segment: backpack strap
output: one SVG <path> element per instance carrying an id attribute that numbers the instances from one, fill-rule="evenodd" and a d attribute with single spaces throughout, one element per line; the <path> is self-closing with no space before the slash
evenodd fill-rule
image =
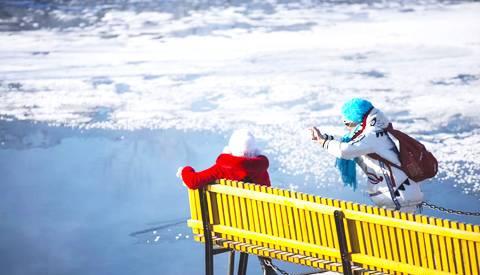
<path id="1" fill-rule="evenodd" d="M 371 154 L 367 154 L 367 156 L 378 161 L 382 161 L 386 163 L 391 166 L 395 167 L 399 169 L 407 175 L 408 178 L 408 174 L 401 166 L 394 163 L 382 157 L 376 153 L 369 153 Z M 387 127 L 385 129 L 386 135 L 387 133 L 387 138 L 390 139 L 390 140 L 394 146 L 396 148 L 395 144 L 388 135 L 388 131 L 389 132 L 394 129 L 392 123 L 389 123 Z M 400 154 L 398 150 L 395 150 L 399 159 L 400 161 Z"/>
<path id="2" fill-rule="evenodd" d="M 382 161 L 390 165 L 391 166 L 395 167 L 399 169 L 405 173 L 406 173 L 401 166 L 398 165 L 382 157 L 376 153 L 371 153 L 366 155 L 370 157 L 371 158 L 380 161 Z"/>
<path id="3" fill-rule="evenodd" d="M 395 191 L 393 187 L 393 184 L 390 179 L 386 173 L 386 164 L 392 167 L 395 167 L 399 169 L 407 175 L 407 181 L 408 179 L 408 175 L 402 167 L 380 156 L 379 154 L 375 153 L 369 153 L 371 154 L 367 154 L 367 156 L 378 161 L 379 161 L 380 166 L 384 175 L 393 203 L 394 202 L 395 206 L 395 210 L 400 210 L 401 206 L 396 197 L 396 192 L 398 192 L 398 189 Z M 388 135 L 388 132 L 393 129 L 391 122 L 385 130 L 387 136 L 393 144 L 395 147 L 395 144 Z M 393 172 L 389 168 L 390 175 L 393 180 Z M 397 149 L 396 151 L 399 158 L 400 160 L 400 155 Z"/>
<path id="4" fill-rule="evenodd" d="M 381 160 L 379 160 L 379 163 L 387 185 L 390 195 L 392 200 L 395 205 L 395 210 L 400 210 L 401 208 L 401 206 L 396 197 L 396 190 L 394 190 L 393 181 L 392 183 L 393 178 L 393 174 L 391 171 L 391 169 L 389 169 L 390 173 L 390 176 L 387 172 L 387 168 L 385 164 L 386 163 Z"/>

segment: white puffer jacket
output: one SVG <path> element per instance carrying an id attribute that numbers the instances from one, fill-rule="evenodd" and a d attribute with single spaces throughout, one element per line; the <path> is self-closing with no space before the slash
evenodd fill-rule
<path id="1" fill-rule="evenodd" d="M 395 167 L 390 166 L 388 163 L 371 158 L 366 154 L 375 153 L 395 164 L 400 165 L 398 154 L 399 143 L 397 139 L 384 130 L 390 122 L 381 111 L 374 108 L 370 112 L 366 120 L 365 128 L 359 136 L 349 142 L 343 142 L 333 139 L 329 139 L 322 145 L 329 153 L 338 158 L 349 159 L 355 159 L 357 163 L 362 169 L 368 177 L 368 193 L 373 202 L 378 206 L 393 209 L 400 207 L 401 211 L 410 212 L 414 212 L 417 205 L 423 201 L 423 194 L 420 188 L 419 184 L 409 179 L 403 171 Z"/>

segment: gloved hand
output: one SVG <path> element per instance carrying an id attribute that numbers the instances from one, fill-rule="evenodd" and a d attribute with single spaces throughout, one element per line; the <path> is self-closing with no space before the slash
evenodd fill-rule
<path id="1" fill-rule="evenodd" d="M 177 171 L 176 176 L 181 179 L 182 178 L 181 174 L 184 167 L 179 167 Z"/>
<path id="2" fill-rule="evenodd" d="M 309 129 L 311 133 L 311 138 L 313 141 L 317 141 L 317 142 L 321 143 L 323 142 L 325 138 L 323 134 L 316 127 L 312 127 Z"/>

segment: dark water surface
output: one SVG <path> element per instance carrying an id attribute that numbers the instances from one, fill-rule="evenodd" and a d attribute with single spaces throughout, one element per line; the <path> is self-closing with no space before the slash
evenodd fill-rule
<path id="1" fill-rule="evenodd" d="M 193 12 L 216 8 L 236 7 L 245 9 L 245 13 L 261 11 L 266 14 L 274 13 L 279 5 L 293 9 L 301 7 L 305 8 L 320 8 L 328 10 L 341 5 L 361 4 L 371 9 L 383 9 L 392 6 L 402 12 L 413 12 L 411 5 L 421 5 L 454 4 L 464 1 L 425 0 L 405 1 L 397 0 L 393 1 L 371 0 L 308 0 L 302 1 L 292 0 L 259 1 L 237 0 L 0 0 L 0 31 L 34 30 L 44 28 L 65 30 L 78 27 L 84 27 L 99 23 L 109 11 L 157 12 L 172 14 L 176 18 L 187 16 Z M 336 11 L 341 12 L 342 8 Z"/>
<path id="2" fill-rule="evenodd" d="M 186 190 L 175 176 L 176 168 L 188 160 L 199 165 L 198 153 L 209 159 L 213 153 L 194 149 L 190 152 L 189 146 L 215 148 L 208 144 L 213 139 L 205 136 L 191 141 L 186 146 L 183 134 L 169 131 L 103 132 L 72 130 L 25 123 L 12 123 L 0 122 L 1 147 L 0 152 L 0 170 L 2 190 L 0 201 L 0 267 L 2 274 L 199 274 L 201 269 L 201 247 L 185 237 L 190 233 L 183 221 L 189 216 L 189 210 Z M 144 234 L 136 238 L 128 235 L 134 231 L 163 225 L 165 227 L 152 235 Z M 155 236 L 161 237 L 155 243 Z"/>

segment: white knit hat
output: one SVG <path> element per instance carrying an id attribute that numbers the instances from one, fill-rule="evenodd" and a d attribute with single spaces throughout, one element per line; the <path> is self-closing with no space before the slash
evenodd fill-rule
<path id="1" fill-rule="evenodd" d="M 234 131 L 231 136 L 228 145 L 224 148 L 223 153 L 232 154 L 233 156 L 244 157 L 254 157 L 259 155 L 260 153 L 256 145 L 255 138 L 251 132 L 245 129 L 240 129 Z"/>

